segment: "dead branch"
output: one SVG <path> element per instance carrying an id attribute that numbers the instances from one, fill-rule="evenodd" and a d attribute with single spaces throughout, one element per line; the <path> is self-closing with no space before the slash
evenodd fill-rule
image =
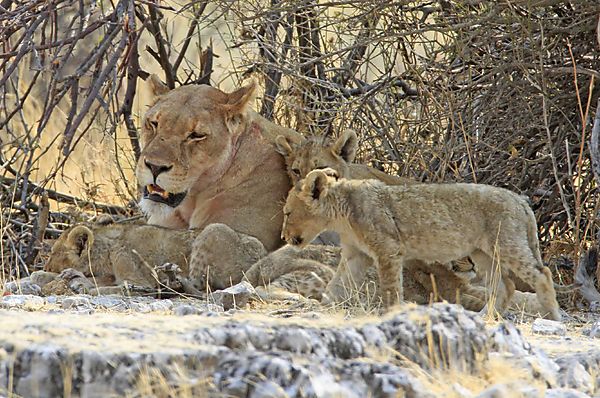
<path id="1" fill-rule="evenodd" d="M 596 288 L 596 283 L 595 276 L 598 265 L 598 251 L 597 247 L 593 247 L 581 255 L 574 279 L 577 283 L 581 284 L 579 291 L 583 298 L 591 305 L 594 303 L 600 303 L 600 293 Z"/>
<path id="2" fill-rule="evenodd" d="M 600 186 L 600 99 L 599 97 L 596 107 L 595 117 L 593 123 L 590 142 L 590 154 L 592 162 L 592 168 L 597 185 Z"/>

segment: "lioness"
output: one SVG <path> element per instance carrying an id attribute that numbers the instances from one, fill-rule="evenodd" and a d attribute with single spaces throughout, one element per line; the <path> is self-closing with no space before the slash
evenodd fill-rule
<path id="1" fill-rule="evenodd" d="M 222 223 L 241 233 L 256 237 L 269 252 L 283 245 L 280 236 L 282 203 L 290 186 L 282 157 L 277 152 L 273 144 L 279 134 L 293 141 L 302 137 L 294 131 L 271 123 L 250 108 L 255 89 L 254 83 L 230 93 L 205 85 L 187 85 L 170 91 L 153 75 L 151 84 L 156 102 L 145 114 L 141 134 L 141 154 L 136 167 L 136 176 L 144 194 L 139 204 L 148 217 L 148 223 L 172 228 L 201 229 L 212 223 Z"/>
<path id="2" fill-rule="evenodd" d="M 496 255 L 500 262 L 501 277 L 494 306 L 497 311 L 502 311 L 509 302 L 514 291 L 514 284 L 508 276 L 509 269 L 534 287 L 541 306 L 546 312 L 545 316 L 557 320 L 561 319 L 550 272 L 543 265 L 540 254 L 535 218 L 530 208 L 523 198 L 508 190 L 481 184 L 421 184 L 409 186 L 389 186 L 379 181 L 340 179 L 335 170 L 313 170 L 289 194 L 284 207 L 284 220 L 282 236 L 287 242 L 302 247 L 323 230 L 329 229 L 340 233 L 343 245 L 349 242 L 375 260 L 378 269 L 385 308 L 402 299 L 402 268 L 405 260 L 420 260 L 428 263 L 455 260 L 468 256 L 476 263 L 478 274 L 491 273 Z"/>

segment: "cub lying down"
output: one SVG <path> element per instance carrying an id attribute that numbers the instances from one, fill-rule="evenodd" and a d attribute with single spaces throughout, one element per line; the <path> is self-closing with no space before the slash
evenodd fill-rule
<path id="1" fill-rule="evenodd" d="M 378 269 L 384 303 L 387 308 L 402 298 L 402 268 L 404 263 L 414 259 L 429 263 L 453 261 L 468 256 L 474 261 L 478 273 L 491 275 L 495 260 L 499 260 L 501 276 L 494 306 L 497 311 L 503 311 L 514 293 L 514 284 L 508 275 L 511 271 L 535 288 L 539 303 L 550 319 L 561 320 L 550 271 L 542 265 L 534 215 L 524 199 L 510 191 L 482 184 L 427 184 L 407 186 L 388 186 L 376 180 L 341 180 L 333 169 L 313 170 L 289 193 L 284 209 L 283 239 L 292 244 L 302 246 L 309 242 L 322 231 L 328 229 L 339 233 L 343 246 L 349 243 L 374 259 Z"/>
<path id="2" fill-rule="evenodd" d="M 151 225 L 123 224 L 114 224 L 105 225 L 80 224 L 66 229 L 52 246 L 50 256 L 44 268 L 45 271 L 59 273 L 65 269 L 71 268 L 81 272 L 88 277 L 93 277 L 100 286 L 121 285 L 126 281 L 131 284 L 146 287 L 153 287 L 158 284 L 153 275 L 153 267 L 169 262 L 179 265 L 186 276 L 189 270 L 190 246 L 195 232 L 190 230 L 169 230 Z"/>
<path id="3" fill-rule="evenodd" d="M 254 286 L 271 285 L 275 288 L 317 299 L 321 298 L 322 291 L 333 275 L 333 268 L 322 266 L 339 262 L 339 253 L 314 249 L 300 251 L 293 247 L 284 248 L 268 255 L 262 244 L 255 238 L 240 234 L 223 224 L 211 224 L 202 231 L 169 229 L 153 225 L 127 224 L 112 223 L 107 225 L 80 224 L 67 229 L 54 244 L 44 270 L 56 273 L 71 268 L 93 278 L 98 287 L 116 287 L 126 283 L 145 288 L 156 288 L 163 279 L 157 270 L 167 263 L 177 264 L 181 271 L 181 284 L 195 292 L 210 289 L 222 289 L 246 279 Z M 214 240 L 219 237 L 233 246 L 216 257 L 210 247 L 218 243 L 223 248 L 224 242 Z M 99 289 L 98 292 L 114 292 L 116 289 Z"/>

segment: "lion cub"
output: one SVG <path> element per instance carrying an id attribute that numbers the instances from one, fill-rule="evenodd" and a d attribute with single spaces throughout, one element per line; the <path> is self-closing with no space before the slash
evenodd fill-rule
<path id="1" fill-rule="evenodd" d="M 202 231 L 169 229 L 153 225 L 107 223 L 101 224 L 80 224 L 65 230 L 54 243 L 44 271 L 58 273 L 70 268 L 94 279 L 99 291 L 106 292 L 121 291 L 113 288 L 122 286 L 125 281 L 138 287 L 157 288 L 162 275 L 155 269 L 172 262 L 180 267 L 183 287 L 189 294 L 224 288 L 244 280 L 256 287 L 267 286 L 320 300 L 322 292 L 333 275 L 333 264 L 339 262 L 339 251 L 310 248 L 300 251 L 293 246 L 268 254 L 258 239 L 238 233 L 224 224 L 211 224 Z M 226 253 L 210 251 L 216 245 L 227 248 Z"/>
<path id="2" fill-rule="evenodd" d="M 286 168 L 292 184 L 295 184 L 312 170 L 317 169 L 331 168 L 337 171 L 343 178 L 362 179 L 377 179 L 390 185 L 409 184 L 417 183 L 409 179 L 390 175 L 372 167 L 354 162 L 358 146 L 358 138 L 356 132 L 346 128 L 334 142 L 325 137 L 309 137 L 299 144 L 281 135 L 276 138 L 277 151 L 284 157 Z"/>
<path id="3" fill-rule="evenodd" d="M 283 136 L 277 136 L 276 141 L 277 150 L 284 158 L 290 180 L 295 184 L 314 169 L 330 168 L 336 170 L 340 177 L 352 179 L 377 179 L 389 185 L 410 185 L 418 183 L 409 179 L 390 175 L 368 166 L 361 164 L 353 163 L 358 149 L 358 138 L 356 132 L 350 129 L 345 129 L 336 140 L 331 140 L 326 137 L 309 137 L 301 142 L 293 141 Z M 443 298 L 451 302 L 455 299 L 457 290 L 463 290 L 468 284 L 466 277 L 470 275 L 471 266 L 465 261 L 452 264 L 427 264 L 416 260 L 407 268 L 408 274 L 404 281 L 411 300 L 428 302 L 431 291 L 427 292 L 431 283 L 431 273 L 439 280 L 443 280 L 448 293 Z M 356 292 L 362 290 L 366 280 L 374 281 L 370 267 L 373 259 L 350 245 L 342 245 L 344 261 L 340 263 L 333 278 L 325 291 L 325 302 L 344 302 L 352 298 Z M 340 242 L 329 233 L 325 232 L 325 241 Z M 462 267 L 458 264 L 468 264 Z"/>
<path id="4" fill-rule="evenodd" d="M 64 231 L 54 244 L 44 270 L 59 273 L 68 268 L 72 268 L 94 278 L 100 285 L 121 285 L 126 281 L 131 284 L 146 287 L 156 287 L 158 282 L 153 275 L 153 267 L 162 265 L 168 262 L 178 264 L 187 276 L 192 242 L 197 232 L 190 230 L 172 230 L 152 225 L 124 224 L 115 223 L 107 225 L 76 225 Z"/>
<path id="5" fill-rule="evenodd" d="M 350 244 L 375 260 L 379 274 L 384 305 L 388 308 L 398 300 L 402 300 L 402 268 L 404 263 L 411 260 L 420 260 L 427 263 L 452 261 L 468 256 L 476 263 L 478 274 L 491 273 L 495 257 L 500 261 L 502 277 L 498 285 L 495 309 L 501 312 L 509 302 L 514 291 L 514 284 L 507 275 L 512 271 L 535 288 L 538 300 L 550 319 L 561 319 L 550 272 L 541 262 L 535 218 L 527 203 L 519 195 L 504 189 L 481 184 L 422 184 L 407 186 L 389 186 L 377 180 L 356 180 L 340 179 L 335 169 L 313 170 L 290 191 L 284 207 L 284 220 L 282 236 L 289 243 L 302 246 L 308 243 L 320 232 L 327 229 L 339 232 L 343 245 Z"/>

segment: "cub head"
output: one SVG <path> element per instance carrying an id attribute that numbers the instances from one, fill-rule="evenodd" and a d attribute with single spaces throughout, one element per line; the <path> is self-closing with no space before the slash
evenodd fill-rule
<path id="1" fill-rule="evenodd" d="M 89 260 L 88 255 L 91 248 L 94 242 L 94 235 L 91 229 L 83 225 L 77 225 L 63 232 L 53 245 L 51 251 L 50 256 L 44 267 L 44 271 L 59 273 L 65 269 L 72 268 L 79 270 L 87 269 Z"/>
<path id="2" fill-rule="evenodd" d="M 284 157 L 288 174 L 292 183 L 296 184 L 301 179 L 307 176 L 311 170 L 319 169 L 330 168 L 338 172 L 339 176 L 345 178 L 349 178 L 349 164 L 353 162 L 356 154 L 358 141 L 356 132 L 347 128 L 335 141 L 329 141 L 323 137 L 311 137 L 298 144 L 294 144 L 283 136 L 278 136 L 276 140 L 277 151 Z"/>
<path id="3" fill-rule="evenodd" d="M 330 186 L 334 182 L 338 179 L 339 175 L 335 170 L 328 168 L 320 170 L 316 170 L 309 172 L 305 179 L 301 180 L 295 187 L 290 190 L 283 209 L 284 215 L 284 219 L 282 231 L 282 239 L 290 244 L 304 247 L 312 241 L 322 232 L 327 229 L 330 222 L 327 212 L 323 208 L 322 204 L 326 200 Z"/>
<path id="4" fill-rule="evenodd" d="M 142 209 L 148 214 L 165 212 L 179 205 L 194 186 L 198 187 L 213 183 L 225 172 L 235 156 L 238 139 L 247 126 L 249 106 L 255 90 L 254 82 L 231 93 L 227 93 L 207 85 L 189 85 L 170 90 L 164 86 L 156 76 L 152 76 L 150 82 L 156 101 L 145 114 L 140 137 L 142 150 L 136 168 L 136 174 L 139 184 L 143 188 Z"/>

